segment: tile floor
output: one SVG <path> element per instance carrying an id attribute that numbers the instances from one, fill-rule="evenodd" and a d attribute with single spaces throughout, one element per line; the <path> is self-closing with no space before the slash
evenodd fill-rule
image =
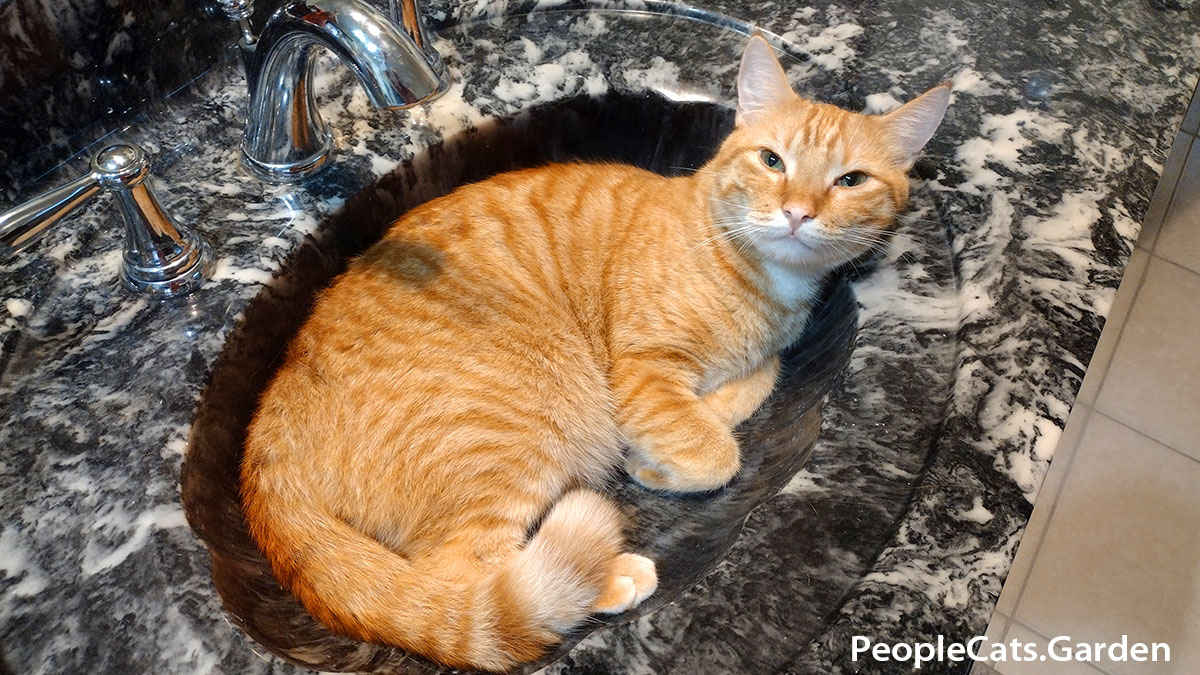
<path id="1" fill-rule="evenodd" d="M 1116 642 L 1125 634 L 1131 642 L 1167 642 L 1171 648 L 1171 663 L 1115 663 L 1103 658 L 1091 663 L 1010 662 L 979 664 L 971 672 L 1007 675 L 1127 675 L 1200 672 L 1200 143 L 1197 139 L 1200 111 L 1200 96 L 1194 98 L 1166 165 L 1144 227 L 1047 476 L 987 632 L 992 639 L 1037 643 L 1043 651 L 1052 636 L 1070 635 L 1072 642 Z"/>

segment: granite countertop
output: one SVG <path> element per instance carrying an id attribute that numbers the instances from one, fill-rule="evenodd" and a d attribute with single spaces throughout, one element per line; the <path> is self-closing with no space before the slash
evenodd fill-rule
<path id="1" fill-rule="evenodd" d="M 914 174 L 912 204 L 888 253 L 849 278 L 858 310 L 858 339 L 841 383 L 829 393 L 813 457 L 780 493 L 754 512 L 729 556 L 693 590 L 649 616 L 593 634 L 548 673 L 907 672 L 908 666 L 850 663 L 851 635 L 890 641 L 963 640 L 984 631 L 1112 300 L 1200 65 L 1196 10 L 1183 1 L 1064 2 L 1045 5 L 889 0 L 867 5 L 694 0 L 689 6 L 757 25 L 791 44 L 785 66 L 800 92 L 847 107 L 883 110 L 947 79 L 955 85 L 952 109 Z M 376 111 L 335 72 L 321 79 L 341 153 L 328 173 L 301 186 L 272 186 L 251 179 L 236 162 L 246 95 L 243 74 L 232 59 L 118 134 L 150 151 L 164 203 L 213 242 L 220 256 L 213 281 L 185 303 L 161 304 L 126 294 L 118 283 L 121 243 L 114 207 L 91 208 L 3 267 L 0 294 L 0 673 L 300 672 L 264 651 L 229 622 L 211 585 L 206 547 L 188 527 L 179 498 L 179 477 L 195 409 L 217 360 L 247 306 L 300 251 L 328 247 L 328 226 L 351 196 L 424 153 L 499 118 L 563 98 L 622 93 L 730 103 L 742 37 L 686 16 L 667 19 L 620 11 L 681 6 L 632 0 L 599 3 L 477 1 L 428 7 L 456 85 L 440 100 L 403 113 Z M 534 9 L 540 40 L 488 41 L 486 16 Z M 590 14 L 545 12 L 588 5 Z M 63 170 L 83 172 L 82 159 Z"/>

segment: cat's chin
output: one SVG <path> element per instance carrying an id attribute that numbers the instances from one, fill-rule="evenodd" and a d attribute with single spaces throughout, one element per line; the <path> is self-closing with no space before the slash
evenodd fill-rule
<path id="1" fill-rule="evenodd" d="M 836 261 L 829 260 L 827 252 L 790 235 L 761 239 L 757 242 L 757 249 L 764 258 L 778 264 L 788 266 L 807 273 L 821 273 L 837 265 Z"/>

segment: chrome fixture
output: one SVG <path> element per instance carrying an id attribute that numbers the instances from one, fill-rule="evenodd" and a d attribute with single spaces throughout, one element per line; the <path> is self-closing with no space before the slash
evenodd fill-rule
<path id="1" fill-rule="evenodd" d="M 257 43 L 257 38 L 253 33 L 249 20 L 253 13 L 253 0 L 219 0 L 220 5 L 229 19 L 238 23 L 242 35 L 241 42 L 243 47 L 252 47 Z"/>
<path id="2" fill-rule="evenodd" d="M 111 192 L 116 199 L 124 220 L 126 233 L 122 278 L 127 288 L 159 297 L 181 296 L 195 290 L 210 276 L 215 261 L 211 247 L 190 229 L 176 225 L 160 205 L 146 181 L 150 168 L 149 160 L 142 148 L 132 145 L 112 145 L 98 152 L 91 161 L 89 174 L 40 195 L 0 215 L 0 259 L 7 260 L 30 245 L 49 228 L 86 203 L 100 191 Z"/>
<path id="3" fill-rule="evenodd" d="M 392 109 L 409 107 L 439 96 L 449 88 L 449 78 L 443 62 L 426 37 L 415 0 L 399 0 L 399 23 L 360 0 L 296 0 L 276 11 L 260 34 L 248 78 L 252 85 L 247 123 L 242 148 L 245 163 L 257 176 L 272 182 L 295 182 L 326 166 L 334 152 L 332 132 L 320 115 L 314 100 L 312 73 L 317 49 L 324 46 L 353 71 L 373 106 Z"/>

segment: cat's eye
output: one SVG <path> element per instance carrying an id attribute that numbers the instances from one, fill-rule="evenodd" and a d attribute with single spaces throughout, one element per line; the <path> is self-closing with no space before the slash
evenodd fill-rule
<path id="1" fill-rule="evenodd" d="M 854 187 L 863 184 L 870 177 L 862 171 L 853 171 L 839 177 L 834 184 L 839 187 Z"/>
<path id="2" fill-rule="evenodd" d="M 760 158 L 764 165 L 773 170 L 780 172 L 784 172 L 784 165 L 782 159 L 776 154 L 770 150 L 764 149 L 759 152 Z"/>

